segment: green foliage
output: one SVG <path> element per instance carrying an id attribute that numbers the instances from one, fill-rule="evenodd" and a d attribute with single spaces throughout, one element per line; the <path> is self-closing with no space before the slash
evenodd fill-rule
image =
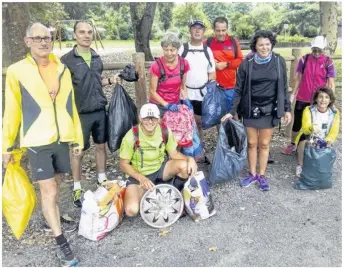
<path id="1" fill-rule="evenodd" d="M 204 12 L 203 12 L 201 4 L 197 3 L 185 3 L 185 4 L 175 7 L 173 11 L 173 24 L 175 28 L 176 28 L 178 33 L 180 33 L 180 37 L 185 37 L 188 35 L 189 31 L 188 24 L 191 18 L 192 19 L 201 19 L 205 24 L 207 29 L 211 28 L 211 23 L 208 19 Z"/>
<path id="2" fill-rule="evenodd" d="M 255 30 L 268 30 L 266 29 L 272 30 L 271 28 L 273 27 L 276 21 L 275 18 L 276 18 L 278 14 L 277 12 L 271 5 L 267 4 L 260 4 L 253 10 L 251 14 L 252 18 L 252 22 L 255 28 Z"/>
<path id="3" fill-rule="evenodd" d="M 155 40 L 159 40 L 167 30 L 175 31 L 179 33 L 181 38 L 186 39 L 189 34 L 188 23 L 190 19 L 202 19 L 206 25 L 205 37 L 213 35 L 212 23 L 217 16 L 225 16 L 229 21 L 229 27 L 230 33 L 241 39 L 250 39 L 255 31 L 259 29 L 268 29 L 274 31 L 283 38 L 284 34 L 283 24 L 288 24 L 287 36 L 296 36 L 294 40 L 298 40 L 299 36 L 312 37 L 318 34 L 320 22 L 319 7 L 319 2 L 279 2 L 263 2 L 265 3 L 236 2 L 232 3 L 220 2 L 187 2 L 181 5 L 175 5 L 174 2 L 159 2 L 157 7 L 152 30 L 151 38 Z M 114 39 L 121 39 L 125 40 L 133 38 L 129 4 L 125 2 L 57 2 L 43 3 L 29 2 L 30 16 L 30 21 L 40 21 L 44 23 L 54 25 L 57 20 L 70 19 L 93 19 L 97 26 L 104 27 L 107 31 L 107 38 Z M 337 4 L 338 21 L 341 21 L 342 13 L 341 5 Z M 138 13 L 142 15 L 146 3 L 139 3 L 138 9 Z M 66 24 L 66 28 L 73 26 Z"/>
<path id="4" fill-rule="evenodd" d="M 172 2 L 159 2 L 156 13 L 159 10 L 159 16 L 156 15 L 156 17 L 158 17 L 160 22 L 161 24 L 162 29 L 166 31 L 166 30 L 170 28 L 172 24 L 172 19 L 173 15 L 172 11 L 174 6 L 174 3 Z"/>
<path id="5" fill-rule="evenodd" d="M 296 2 L 288 3 L 288 11 L 285 16 L 286 20 L 297 28 L 299 34 L 303 35 L 307 37 L 313 37 L 311 36 L 314 32 L 314 27 L 318 27 L 320 24 L 319 3 Z"/>
<path id="6" fill-rule="evenodd" d="M 315 27 L 315 26 L 310 25 L 305 29 L 304 34 L 304 36 L 309 37 L 314 37 L 318 35 L 319 31 L 319 27 Z"/>
<path id="7" fill-rule="evenodd" d="M 242 14 L 250 14 L 253 9 L 253 7 L 252 3 L 242 3 L 236 2 L 238 3 L 232 3 L 232 8 L 234 12 L 238 12 Z"/>
<path id="8" fill-rule="evenodd" d="M 308 40 L 308 38 L 298 35 L 290 36 L 278 35 L 277 37 L 277 41 L 280 42 L 307 42 Z"/>
<path id="9" fill-rule="evenodd" d="M 57 20 L 61 20 L 64 19 L 67 14 L 64 10 L 64 8 L 61 3 L 56 2 L 44 3 L 45 2 L 39 3 L 35 3 L 29 2 L 30 21 L 35 22 L 40 22 L 44 24 L 48 24 L 53 25 L 55 24 Z"/>
<path id="10" fill-rule="evenodd" d="M 100 3 L 97 8 L 89 11 L 87 15 L 88 18 L 94 21 L 97 26 L 104 27 L 106 30 L 106 39 L 117 40 L 119 39 L 124 40 L 132 39 L 133 37 L 132 29 L 131 24 L 129 6 L 126 4 L 122 4 L 118 10 L 115 10 L 111 3 Z"/>
<path id="11" fill-rule="evenodd" d="M 92 10 L 96 12 L 95 10 L 99 9 L 100 5 L 100 3 L 90 3 L 82 2 L 84 3 L 78 2 L 64 2 L 60 4 L 63 6 L 66 13 L 66 17 L 63 19 L 76 20 L 83 20 L 87 18 L 87 13 L 89 13 L 91 9 Z"/>
<path id="12" fill-rule="evenodd" d="M 229 15 L 231 12 L 230 4 L 221 2 L 204 2 L 203 4 L 202 2 L 202 7 L 203 11 L 211 23 L 218 17 L 222 16 L 223 17 L 227 17 L 225 18 L 229 19 Z"/>
<path id="13" fill-rule="evenodd" d="M 242 39 L 251 39 L 254 33 L 254 27 L 251 23 L 252 18 L 248 15 L 242 15 L 238 20 L 236 26 L 236 30 L 233 32 L 235 36 L 239 37 Z"/>

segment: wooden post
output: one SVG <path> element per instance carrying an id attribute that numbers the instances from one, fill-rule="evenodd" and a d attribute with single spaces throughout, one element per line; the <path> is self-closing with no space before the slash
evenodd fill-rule
<path id="1" fill-rule="evenodd" d="M 301 48 L 293 48 L 292 51 L 292 55 L 294 58 L 294 59 L 291 63 L 290 67 L 289 80 L 289 92 L 290 94 L 293 88 L 294 88 L 295 82 L 295 77 L 298 63 L 301 57 L 302 57 L 301 52 Z M 291 109 L 292 116 L 292 120 L 290 124 L 286 127 L 285 132 L 285 136 L 290 138 L 292 134 L 292 129 L 294 118 L 294 112 L 295 100 L 294 103 L 291 104 L 292 110 Z"/>
<path id="2" fill-rule="evenodd" d="M 93 30 L 94 41 L 95 41 L 96 49 L 98 52 L 97 38 L 97 34 L 96 36 L 97 33 L 96 28 L 94 24 L 92 24 Z"/>
<path id="3" fill-rule="evenodd" d="M 147 103 L 147 92 L 146 83 L 145 62 L 145 54 L 142 52 L 137 52 L 139 53 L 134 53 L 132 56 L 136 71 L 137 71 L 139 76 L 139 80 L 135 83 L 135 90 L 136 104 L 138 111 L 138 113 L 143 104 Z"/>

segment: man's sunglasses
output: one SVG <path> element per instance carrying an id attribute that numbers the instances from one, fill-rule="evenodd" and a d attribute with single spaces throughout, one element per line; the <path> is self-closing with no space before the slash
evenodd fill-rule
<path id="1" fill-rule="evenodd" d="M 26 37 L 32 39 L 33 41 L 33 42 L 37 43 L 41 43 L 43 39 L 45 43 L 50 43 L 52 41 L 52 37 L 48 36 L 42 37 L 36 36 L 34 37 Z"/>

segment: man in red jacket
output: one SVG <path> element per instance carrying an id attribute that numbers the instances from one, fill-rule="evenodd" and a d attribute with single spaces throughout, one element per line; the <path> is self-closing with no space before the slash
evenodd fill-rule
<path id="1" fill-rule="evenodd" d="M 206 41 L 207 44 L 211 49 L 213 53 L 216 65 L 216 79 L 220 86 L 225 90 L 225 94 L 227 101 L 227 110 L 229 111 L 231 107 L 234 98 L 236 79 L 236 70 L 239 66 L 243 59 L 243 55 L 238 41 L 232 37 L 228 35 L 228 20 L 224 17 L 219 17 L 214 20 L 213 26 L 214 32 L 214 37 L 210 38 Z"/>

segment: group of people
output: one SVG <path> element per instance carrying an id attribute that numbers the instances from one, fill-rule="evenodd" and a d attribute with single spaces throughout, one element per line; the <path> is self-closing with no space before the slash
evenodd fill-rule
<path id="1" fill-rule="evenodd" d="M 334 105 L 334 69 L 332 60 L 322 53 L 327 39 L 320 36 L 312 40 L 312 53 L 302 57 L 298 66 L 295 86 L 290 97 L 288 91 L 287 71 L 285 59 L 273 51 L 277 38 L 272 32 L 263 30 L 255 33 L 250 46 L 252 52 L 244 58 L 239 42 L 228 34 L 228 20 L 221 16 L 213 21 L 214 36 L 204 41 L 205 25 L 201 20 L 190 20 L 190 42 L 182 44 L 175 34 L 167 32 L 161 41 L 163 55 L 155 60 L 149 69 L 150 75 L 149 103 L 143 105 L 139 112 L 139 123 L 124 136 L 120 149 L 120 168 L 126 174 L 127 182 L 124 206 L 126 216 L 138 215 L 140 201 L 145 191 L 151 189 L 158 183 L 184 182 L 197 171 L 197 164 L 194 158 L 184 155 L 178 151 L 176 139 L 171 131 L 161 123 L 161 118 L 166 111 L 178 112 L 178 104 L 184 104 L 193 111 L 203 145 L 204 141 L 202 129 L 202 102 L 207 90 L 207 84 L 216 81 L 225 98 L 227 113 L 222 116 L 222 122 L 229 118 L 242 119 L 248 135 L 248 159 L 250 174 L 239 182 L 243 188 L 257 182 L 262 191 L 270 190 L 269 182 L 265 175 L 269 154 L 269 146 L 274 128 L 284 116 L 285 125 L 292 122 L 291 105 L 296 95 L 292 144 L 282 153 L 289 154 L 297 148 L 299 153 L 297 171 L 298 176 L 302 167 L 302 153 L 306 142 L 313 132 L 319 133 L 327 142 L 328 147 L 335 141 L 339 128 L 339 114 Z M 20 147 L 27 148 L 33 179 L 40 187 L 42 209 L 45 220 L 44 229 L 53 234 L 59 247 L 58 257 L 62 266 L 73 266 L 79 263 L 63 233 L 76 231 L 77 223 L 60 216 L 58 201 L 62 174 L 71 172 L 74 180 L 73 203 L 77 208 L 82 206 L 81 197 L 84 191 L 81 186 L 81 171 L 83 152 L 89 148 L 91 134 L 95 144 L 96 154 L 97 184 L 101 187 L 106 181 L 106 148 L 107 136 L 105 107 L 107 103 L 102 87 L 122 82 L 119 76 L 106 77 L 102 76 L 103 66 L 101 58 L 91 47 L 93 36 L 92 25 L 86 21 L 77 21 L 74 27 L 74 35 L 77 43 L 72 50 L 59 59 L 51 53 L 52 37 L 48 29 L 40 23 L 35 23 L 27 27 L 25 43 L 31 50 L 26 58 L 10 66 L 6 74 L 5 107 L 3 122 L 3 160 L 5 168 L 11 160 L 18 131 L 20 135 Z M 205 156 L 201 161 L 210 162 Z M 257 161 L 260 167 L 256 171 Z"/>

